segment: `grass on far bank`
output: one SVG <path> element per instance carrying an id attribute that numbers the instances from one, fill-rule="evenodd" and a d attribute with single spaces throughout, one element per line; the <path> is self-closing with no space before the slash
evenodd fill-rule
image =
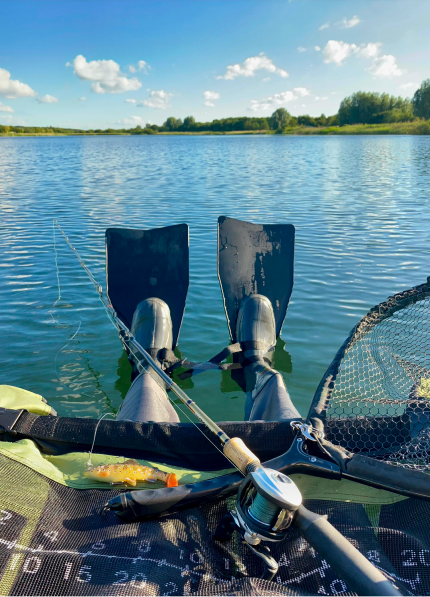
<path id="1" fill-rule="evenodd" d="M 406 122 L 379 124 L 365 124 L 349 125 L 330 127 L 294 127 L 285 129 L 282 134 L 295 135 L 430 135 L 430 120 L 427 121 L 421 120 L 410 122 Z"/>

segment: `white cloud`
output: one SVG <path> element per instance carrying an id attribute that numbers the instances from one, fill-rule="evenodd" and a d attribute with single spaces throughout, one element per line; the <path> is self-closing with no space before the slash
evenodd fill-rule
<path id="1" fill-rule="evenodd" d="M 227 67 L 225 75 L 216 77 L 219 79 L 232 80 L 239 76 L 249 77 L 254 76 L 257 70 L 266 70 L 272 73 L 276 73 L 282 77 L 289 77 L 288 72 L 277 67 L 273 64 L 272 60 L 267 57 L 263 52 L 260 55 L 248 58 L 241 64 L 229 65 Z"/>
<path id="2" fill-rule="evenodd" d="M 142 71 L 146 74 L 148 74 L 148 70 L 152 69 L 151 68 L 149 64 L 145 61 L 141 60 L 137 62 L 137 67 L 131 65 L 128 67 L 130 72 L 132 73 L 136 73 L 136 71 Z"/>
<path id="3" fill-rule="evenodd" d="M 331 95 L 334 95 L 338 93 L 337 91 L 333 91 L 332 90 Z"/>
<path id="4" fill-rule="evenodd" d="M 251 100 L 251 104 L 250 110 L 254 111 L 261 110 L 266 110 L 277 107 L 306 96 L 310 94 L 310 91 L 306 88 L 302 87 L 298 87 L 291 90 L 276 94 L 267 98 L 260 100 Z"/>
<path id="5" fill-rule="evenodd" d="M 143 106 L 160 109 L 165 109 L 170 107 L 169 100 L 174 95 L 163 90 L 156 91 L 150 91 L 150 99 L 144 100 L 138 105 Z"/>
<path id="6" fill-rule="evenodd" d="M 329 99 L 327 96 L 322 97 L 316 96 L 315 96 L 314 100 L 317 101 L 323 101 Z"/>
<path id="7" fill-rule="evenodd" d="M 112 60 L 95 60 L 88 63 L 84 56 L 78 55 L 73 62 L 74 72 L 80 79 L 93 81 L 91 87 L 94 92 L 99 94 L 110 93 L 121 93 L 127 91 L 139 89 L 142 85 L 137 78 L 129 78 L 121 72 L 119 64 Z M 65 66 L 72 66 L 69 62 Z"/>
<path id="8" fill-rule="evenodd" d="M 87 98 L 83 96 L 84 97 L 80 97 L 79 100 L 82 101 L 86 101 L 87 99 Z"/>
<path id="9" fill-rule="evenodd" d="M 58 103 L 58 99 L 56 97 L 47 94 L 46 96 L 36 98 L 37 102 L 42 103 Z"/>
<path id="10" fill-rule="evenodd" d="M 321 52 L 321 47 L 316 45 L 317 46 L 314 46 L 315 51 L 319 52 L 320 50 Z"/>
<path id="11" fill-rule="evenodd" d="M 304 97 L 309 95 L 310 93 L 310 91 L 306 88 L 302 87 L 298 87 L 293 89 L 294 93 L 299 97 Z"/>
<path id="12" fill-rule="evenodd" d="M 0 112 L 14 112 L 14 110 L 10 107 L 6 105 L 5 105 L 0 102 Z"/>
<path id="13" fill-rule="evenodd" d="M 351 28 L 357 25 L 361 22 L 363 22 L 356 16 L 354 16 L 350 19 L 343 18 L 341 22 L 338 23 L 339 26 L 344 29 Z"/>
<path id="14" fill-rule="evenodd" d="M 323 30 L 329 28 L 329 25 L 330 24 L 326 23 L 324 24 L 318 28 L 320 29 L 318 30 Z"/>
<path id="15" fill-rule="evenodd" d="M 399 76 L 405 73 L 406 71 L 401 69 L 398 67 L 396 58 L 392 55 L 384 55 L 375 59 L 372 64 L 367 70 L 377 77 L 390 78 L 394 76 Z"/>
<path id="16" fill-rule="evenodd" d="M 343 61 L 352 54 L 356 52 L 359 48 L 354 44 L 349 44 L 345 42 L 341 41 L 330 40 L 326 45 L 324 49 L 324 59 L 325 63 L 334 63 L 339 66 L 342 65 Z"/>
<path id="17" fill-rule="evenodd" d="M 126 99 L 125 101 L 126 103 L 135 104 L 137 103 L 137 100 L 133 99 Z"/>
<path id="18" fill-rule="evenodd" d="M 379 53 L 382 44 L 378 42 L 379 43 L 368 43 L 367 45 L 363 44 L 360 47 L 357 52 L 357 56 L 358 55 L 365 58 L 372 58 L 376 57 Z"/>
<path id="19" fill-rule="evenodd" d="M 150 65 L 145 61 L 141 60 L 137 62 L 138 68 L 138 70 L 141 71 L 148 72 L 146 71 L 151 69 Z"/>
<path id="20" fill-rule="evenodd" d="M 267 82 L 270 81 L 270 77 L 265 77 L 267 78 L 263 78 L 263 82 Z"/>
<path id="21" fill-rule="evenodd" d="M 297 49 L 299 53 L 303 53 L 306 52 L 306 48 L 302 46 L 299 46 Z"/>
<path id="22" fill-rule="evenodd" d="M 212 91 L 206 91 L 203 93 L 205 101 L 203 105 L 212 107 L 216 105 L 212 102 L 219 99 L 220 95 L 220 93 Z"/>
<path id="23" fill-rule="evenodd" d="M 346 59 L 352 54 L 372 60 L 372 64 L 367 70 L 377 77 L 384 77 L 389 78 L 395 76 L 399 76 L 407 72 L 398 67 L 396 58 L 392 55 L 387 55 L 379 56 L 380 50 L 382 45 L 380 42 L 376 43 L 361 44 L 359 47 L 355 44 L 351 44 L 341 41 L 330 40 L 326 45 L 324 49 L 324 58 L 326 63 L 334 63 L 340 67 Z"/>
<path id="24" fill-rule="evenodd" d="M 135 126 L 134 127 L 139 125 L 141 126 L 145 126 L 145 122 L 143 118 L 139 116 L 132 116 L 116 122 L 118 123 L 115 124 L 120 124 L 124 125 Z"/>
<path id="25" fill-rule="evenodd" d="M 415 90 L 419 88 L 421 84 L 417 83 L 410 82 L 400 85 L 401 90 L 402 89 L 409 90 Z"/>
<path id="26" fill-rule="evenodd" d="M 30 86 L 17 80 L 12 80 L 10 77 L 10 73 L 5 69 L 0 68 L 0 95 L 8 99 L 15 99 L 23 97 L 33 97 L 37 95 L 37 92 L 33 90 Z"/>

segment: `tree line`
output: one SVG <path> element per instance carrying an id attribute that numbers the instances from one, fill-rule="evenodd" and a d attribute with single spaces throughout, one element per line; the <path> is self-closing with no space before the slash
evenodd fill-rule
<path id="1" fill-rule="evenodd" d="M 430 79 L 426 79 L 422 83 L 420 87 L 415 93 L 412 99 L 393 96 L 385 93 L 357 92 L 342 100 L 337 116 L 339 126 L 359 124 L 376 124 L 385 123 L 408 122 L 418 119 L 430 119 Z"/>
<path id="2" fill-rule="evenodd" d="M 415 93 L 412 99 L 393 96 L 385 93 L 359 91 L 347 97 L 342 100 L 337 114 L 327 117 L 323 114 L 317 118 L 309 115 L 293 116 L 284 108 L 279 108 L 269 117 L 236 117 L 212 120 L 212 122 L 197 122 L 193 116 L 187 116 L 183 121 L 174 117 L 168 117 L 163 125 L 147 124 L 144 128 L 140 126 L 127 129 L 94 129 L 87 130 L 56 127 L 33 127 L 0 125 L 0 133 L 57 134 L 152 134 L 167 132 L 198 133 L 210 132 L 215 133 L 256 131 L 281 133 L 287 129 L 297 127 L 328 127 L 361 124 L 371 124 L 407 122 L 419 119 L 430 119 L 430 79 L 425 79 Z"/>

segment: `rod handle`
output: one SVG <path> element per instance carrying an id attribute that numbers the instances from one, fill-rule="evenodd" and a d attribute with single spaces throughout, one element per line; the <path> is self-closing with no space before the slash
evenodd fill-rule
<path id="1" fill-rule="evenodd" d="M 247 468 L 250 464 L 257 465 L 261 465 L 260 461 L 247 447 L 241 439 L 236 437 L 229 439 L 229 441 L 224 444 L 223 451 L 224 455 L 244 474 L 247 475 Z"/>

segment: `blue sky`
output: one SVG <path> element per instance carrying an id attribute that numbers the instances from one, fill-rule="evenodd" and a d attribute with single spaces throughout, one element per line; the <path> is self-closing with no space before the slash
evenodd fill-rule
<path id="1" fill-rule="evenodd" d="M 126 127 L 149 122 L 162 124 L 168 116 L 181 117 L 192 115 L 199 121 L 245 115 L 268 116 L 281 105 L 295 115 L 307 113 L 314 115 L 336 113 L 341 99 L 357 90 L 378 91 L 411 97 L 423 79 L 430 77 L 430 2 L 426 0 L 405 1 L 391 0 L 245 0 L 69 1 L 2 1 L 0 5 L 1 24 L 0 47 L 0 123 L 88 128 Z"/>

